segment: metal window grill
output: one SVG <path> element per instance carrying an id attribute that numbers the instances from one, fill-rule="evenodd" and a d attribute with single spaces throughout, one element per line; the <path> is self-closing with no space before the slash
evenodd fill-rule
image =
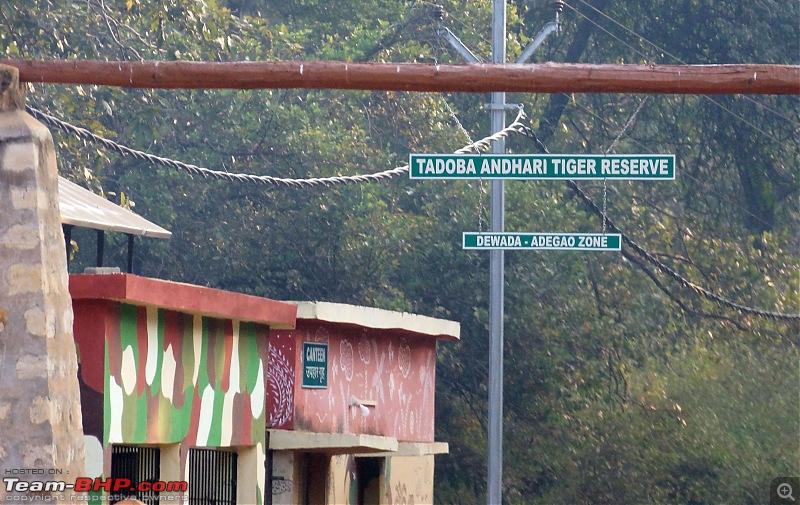
<path id="1" fill-rule="evenodd" d="M 143 482 L 153 483 L 160 480 L 160 449 L 155 447 L 149 447 L 118 445 L 112 446 L 111 477 L 131 479 L 131 487 L 136 488 Z M 159 493 L 152 491 L 130 491 L 129 496 L 134 497 L 149 505 L 155 505 L 159 503 Z M 122 493 L 116 492 L 110 503 L 116 503 L 125 498 Z"/>
<path id="2" fill-rule="evenodd" d="M 237 453 L 217 449 L 191 448 L 188 457 L 189 470 L 188 503 L 192 505 L 205 505 L 236 504 L 237 490 L 236 486 L 237 476 Z"/>

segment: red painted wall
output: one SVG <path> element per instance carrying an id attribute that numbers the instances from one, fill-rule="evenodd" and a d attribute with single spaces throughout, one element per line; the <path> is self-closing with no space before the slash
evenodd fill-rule
<path id="1" fill-rule="evenodd" d="M 269 355 L 267 375 L 266 408 L 267 414 L 266 425 L 270 428 L 289 430 L 294 429 L 295 368 L 295 333 L 288 331 L 271 331 L 269 341 Z"/>
<path id="2" fill-rule="evenodd" d="M 401 441 L 434 442 L 434 406 L 436 343 L 433 337 L 417 337 L 386 330 L 373 330 L 313 321 L 298 321 L 296 330 L 273 331 L 270 340 L 270 361 L 268 382 L 267 425 L 271 419 L 282 422 L 273 424 L 273 428 L 335 433 L 362 433 L 393 437 Z M 328 387 L 324 389 L 302 388 L 302 350 L 304 342 L 328 342 Z M 365 417 L 358 408 L 349 406 L 350 397 L 377 401 L 377 407 L 369 407 L 370 415 Z M 291 401 L 293 407 L 289 412 L 286 401 Z M 285 392 L 291 387 L 291 395 Z"/>

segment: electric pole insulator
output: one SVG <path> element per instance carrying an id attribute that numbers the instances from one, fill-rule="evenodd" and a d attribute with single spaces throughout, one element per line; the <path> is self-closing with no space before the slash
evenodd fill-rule
<path id="1" fill-rule="evenodd" d="M 551 3 L 557 15 L 563 12 L 564 5 L 564 1 L 558 0 Z"/>
<path id="2" fill-rule="evenodd" d="M 432 15 L 436 20 L 441 21 L 443 20 L 445 12 L 444 7 L 441 5 L 433 5 L 432 8 Z"/>

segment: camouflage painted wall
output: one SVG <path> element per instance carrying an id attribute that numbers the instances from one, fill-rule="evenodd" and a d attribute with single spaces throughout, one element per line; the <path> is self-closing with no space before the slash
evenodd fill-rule
<path id="1" fill-rule="evenodd" d="M 112 444 L 165 444 L 182 443 L 183 447 L 200 446 L 218 447 L 239 446 L 255 446 L 261 462 L 265 453 L 265 385 L 269 328 L 265 325 L 188 314 L 160 308 L 139 306 L 102 300 L 75 300 L 75 330 L 80 360 L 80 375 L 83 408 L 90 420 L 88 431 L 101 436 L 105 448 Z M 99 433 L 97 409 L 102 404 L 102 433 Z M 185 468 L 186 451 L 181 450 L 181 466 Z"/>
<path id="2" fill-rule="evenodd" d="M 81 361 L 81 379 L 87 388 L 104 394 L 103 443 L 164 444 L 183 442 L 198 446 L 227 446 L 263 444 L 265 435 L 265 364 L 267 360 L 268 330 L 265 326 L 180 313 L 163 309 L 104 302 L 81 302 L 80 305 L 95 305 L 100 311 L 76 310 L 76 333 Z M 100 341 L 103 346 L 104 366 L 98 367 L 100 357 L 96 351 Z"/>

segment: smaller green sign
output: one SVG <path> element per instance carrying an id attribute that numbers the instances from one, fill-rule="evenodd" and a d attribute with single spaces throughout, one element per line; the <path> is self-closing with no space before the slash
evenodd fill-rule
<path id="1" fill-rule="evenodd" d="M 464 232 L 463 237 L 463 249 L 479 249 L 528 250 L 532 249 L 545 250 L 600 251 L 621 251 L 621 234 L 585 233 L 484 233 Z"/>
<path id="2" fill-rule="evenodd" d="M 327 388 L 328 354 L 328 343 L 303 342 L 303 370 L 302 387 L 307 388 Z"/>

